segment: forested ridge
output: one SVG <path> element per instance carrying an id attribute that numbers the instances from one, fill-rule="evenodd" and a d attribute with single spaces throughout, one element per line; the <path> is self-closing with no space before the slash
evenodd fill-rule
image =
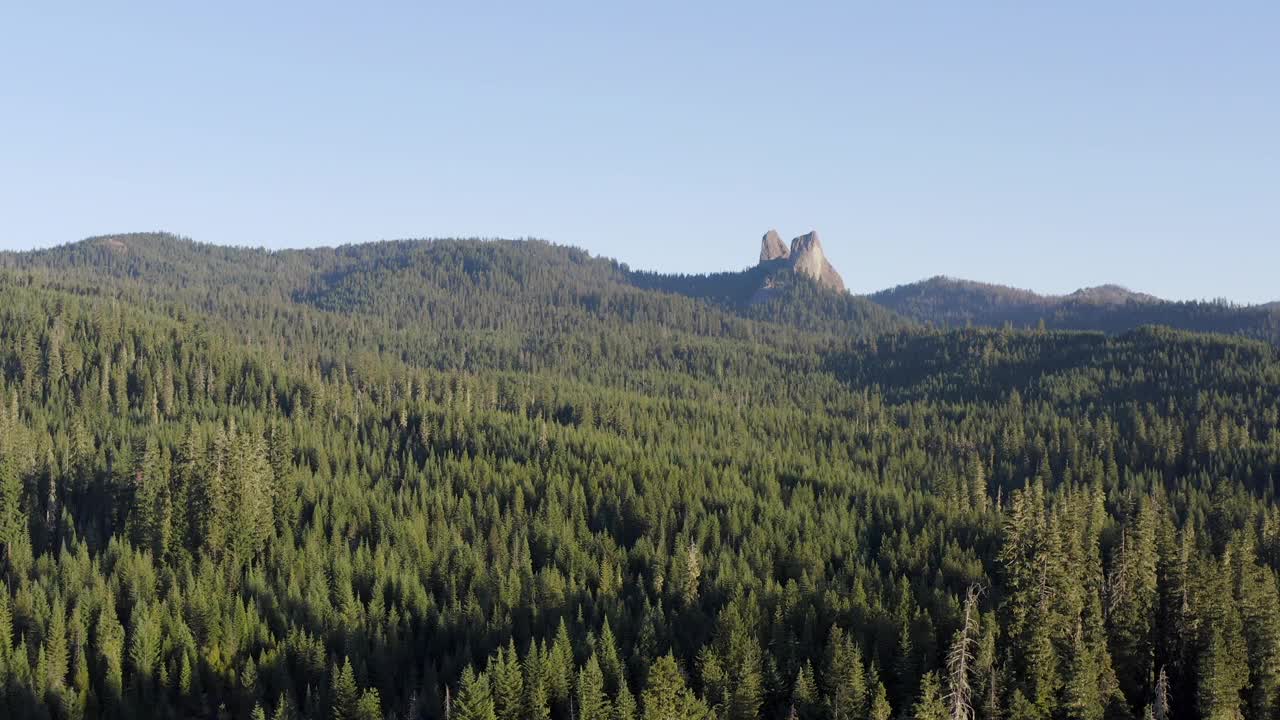
<path id="1" fill-rule="evenodd" d="M 1262 341 L 1149 327 L 1122 333 L 926 328 L 787 276 L 765 303 L 741 304 L 714 287 L 732 278 L 647 279 L 614 262 L 540 242 L 432 241 L 279 252 L 217 248 L 157 234 L 107 237 L 46 251 L 0 256 L 0 716 L 16 718 L 396 718 L 608 720 L 800 718 L 807 720 L 994 718 L 1271 718 L 1280 716 L 1280 351 Z"/>
<path id="2" fill-rule="evenodd" d="M 1093 330 L 1115 333 L 1154 324 L 1199 332 L 1230 333 L 1280 344 L 1280 304 L 1240 305 L 1222 299 L 1211 301 L 1168 301 L 1113 285 L 1081 289 L 1067 295 L 1051 296 L 1005 286 L 935 276 L 923 281 L 884 290 L 867 296 L 874 303 L 917 321 L 943 327 L 987 326 L 1000 327 Z"/>

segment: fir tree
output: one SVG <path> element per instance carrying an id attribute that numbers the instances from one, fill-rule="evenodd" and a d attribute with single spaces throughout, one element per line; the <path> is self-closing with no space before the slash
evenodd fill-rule
<path id="1" fill-rule="evenodd" d="M 523 716 L 522 712 L 524 705 L 524 685 L 521 670 L 513 641 L 509 641 L 507 648 L 499 648 L 490 673 L 493 681 L 493 697 L 498 720 L 520 720 Z"/>
<path id="2" fill-rule="evenodd" d="M 576 704 L 578 720 L 610 720 L 612 711 L 605 694 L 604 685 L 604 678 L 597 657 L 593 654 L 579 672 L 577 679 Z"/>
<path id="3" fill-rule="evenodd" d="M 451 720 L 496 720 L 496 715 L 488 677 L 483 673 L 476 673 L 469 665 L 463 672 L 459 689 L 453 704 Z"/>
<path id="4" fill-rule="evenodd" d="M 333 666 L 330 676 L 330 693 L 331 697 L 330 708 L 330 714 L 333 720 L 356 720 L 358 709 L 359 689 L 356 683 L 350 658 L 346 657 L 341 667 Z"/>
<path id="5" fill-rule="evenodd" d="M 945 701 L 942 694 L 941 684 L 934 672 L 925 673 L 921 681 L 921 691 L 919 697 L 915 703 L 912 712 L 912 720 L 945 720 L 949 717 Z"/>
<path id="6" fill-rule="evenodd" d="M 852 640 L 837 626 L 833 626 L 828 639 L 823 677 L 823 685 L 829 716 L 834 720 L 853 720 L 862 718 L 867 710 L 867 685 L 860 652 Z"/>

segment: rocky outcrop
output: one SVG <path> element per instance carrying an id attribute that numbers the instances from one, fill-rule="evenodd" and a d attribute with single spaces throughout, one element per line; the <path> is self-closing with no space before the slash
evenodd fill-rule
<path id="1" fill-rule="evenodd" d="M 759 261 L 762 263 L 770 262 L 781 259 L 786 259 L 789 255 L 788 247 L 784 244 L 776 230 L 770 229 L 762 238 L 761 248 Z"/>
<path id="2" fill-rule="evenodd" d="M 845 290 L 842 278 L 826 258 L 816 230 L 793 239 L 788 257 L 794 270 L 815 280 L 822 286 L 841 292 Z"/>
<path id="3" fill-rule="evenodd" d="M 795 271 L 813 279 L 824 287 L 843 293 L 845 288 L 842 278 L 826 258 L 817 232 L 813 231 L 793 239 L 789 248 L 783 243 L 775 230 L 769 230 L 761 240 L 760 265 L 772 264 L 789 266 Z"/>

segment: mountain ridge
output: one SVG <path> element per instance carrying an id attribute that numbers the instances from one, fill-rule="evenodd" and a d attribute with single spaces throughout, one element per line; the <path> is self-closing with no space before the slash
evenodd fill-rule
<path id="1" fill-rule="evenodd" d="M 1280 302 L 1248 306 L 1223 303 L 1169 301 L 1113 283 L 1056 295 L 942 275 L 864 295 L 850 294 L 825 255 L 815 231 L 796 237 L 788 248 L 773 229 L 760 238 L 760 262 L 743 270 L 689 275 L 633 270 L 621 262 L 577 248 L 534 239 L 412 239 L 280 250 L 204 243 L 171 233 L 127 233 L 95 236 L 50 248 L 0 253 L 0 267 L 47 271 L 57 283 L 79 282 L 84 292 L 102 292 L 99 280 L 107 276 L 148 298 L 174 300 L 190 286 L 220 285 L 219 290 L 195 303 L 203 309 L 234 302 L 234 295 L 260 292 L 329 309 L 369 303 L 380 293 L 386 303 L 388 285 L 397 285 L 415 299 L 407 305 L 391 304 L 391 316 L 406 324 L 428 302 L 435 308 L 457 307 L 457 299 L 442 296 L 430 288 L 463 280 L 470 286 L 508 289 L 514 315 L 532 317 L 529 303 L 548 303 L 547 297 L 522 295 L 530 277 L 572 279 L 578 301 L 600 313 L 619 312 L 599 299 L 633 296 L 626 307 L 648 306 L 648 311 L 625 310 L 624 316 L 673 317 L 674 302 L 692 301 L 706 308 L 697 312 L 724 313 L 716 323 L 726 328 L 738 322 L 765 323 L 777 334 L 784 328 L 862 338 L 921 325 L 941 328 L 967 326 L 1093 330 L 1115 333 L 1146 325 L 1162 325 L 1191 331 L 1233 334 L 1280 343 Z M 489 316 L 480 326 L 502 324 L 496 316 Z"/>
<path id="2" fill-rule="evenodd" d="M 919 282 L 902 285 L 866 295 L 871 301 L 921 323 L 938 327 L 961 327 L 970 325 L 992 327 L 1036 328 L 1042 326 L 1053 329 L 1094 330 L 1114 333 L 1146 325 L 1162 325 L 1184 330 L 1242 335 L 1280 343 L 1280 303 L 1257 305 L 1238 305 L 1217 301 L 1170 301 L 1113 284 L 1083 288 L 1063 295 L 1044 295 L 1026 289 L 941 276 L 936 276 Z"/>

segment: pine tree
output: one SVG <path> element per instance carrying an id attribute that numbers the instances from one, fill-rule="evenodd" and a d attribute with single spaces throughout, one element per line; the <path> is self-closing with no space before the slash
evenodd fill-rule
<path id="1" fill-rule="evenodd" d="M 230 495 L 223 500 L 222 512 L 229 535 L 228 539 L 233 556 L 242 562 L 249 562 L 261 552 L 274 526 L 272 476 L 265 445 L 262 437 L 253 432 L 239 432 L 233 425 L 228 431 L 222 465 L 226 472 L 225 491 Z"/>
<path id="2" fill-rule="evenodd" d="M 669 653 L 654 661 L 649 670 L 647 683 L 641 701 L 643 720 L 699 720 L 707 715 L 705 707 L 686 687 L 685 680 L 673 656 Z"/>
<path id="3" fill-rule="evenodd" d="M 23 544 L 23 537 L 29 543 L 29 538 L 25 515 L 21 507 L 22 495 L 22 484 L 18 469 L 15 449 L 11 446 L 0 451 L 0 542 L 4 543 L 7 557 L 13 558 L 15 546 Z"/>
<path id="4" fill-rule="evenodd" d="M 1254 535 L 1251 529 L 1238 534 L 1232 545 L 1231 556 L 1235 562 L 1234 582 L 1245 644 L 1249 677 L 1246 693 L 1246 717 L 1267 717 L 1280 699 L 1280 593 L 1274 573 L 1256 563 L 1257 551 Z"/>
<path id="5" fill-rule="evenodd" d="M 339 668 L 336 664 L 331 671 L 331 717 L 335 720 L 355 720 L 357 716 L 358 689 L 349 657 L 345 657 L 343 665 Z"/>
<path id="6" fill-rule="evenodd" d="M 491 673 L 493 681 L 493 695 L 497 720 L 520 720 L 523 716 L 522 712 L 524 703 L 524 683 L 513 639 L 506 648 L 499 647 Z"/>
<path id="7" fill-rule="evenodd" d="M 1221 564 L 1210 565 L 1207 569 L 1208 575 L 1200 580 L 1205 588 L 1204 598 L 1206 614 L 1204 625 L 1197 691 L 1197 707 L 1202 717 L 1208 720 L 1235 720 L 1241 716 L 1241 691 L 1248 685 L 1249 677 L 1248 661 L 1239 612 L 1229 585 L 1230 571 L 1230 558 L 1228 554 Z"/>
<path id="8" fill-rule="evenodd" d="M 791 698 L 791 705 L 798 720 L 815 720 L 819 715 L 819 704 L 818 691 L 812 665 L 807 659 L 801 667 L 792 685 Z"/>
<path id="9" fill-rule="evenodd" d="M 1003 608 L 1004 622 L 1010 643 L 1010 664 L 1017 680 L 1013 694 L 1018 706 L 1009 708 L 1015 713 L 1035 718 L 1047 717 L 1055 707 L 1061 683 L 1059 658 L 1054 640 L 1062 634 L 1063 615 L 1059 606 L 1054 604 L 1055 591 L 1067 587 L 1062 570 L 1063 555 L 1061 519 L 1045 512 L 1044 485 L 1037 480 L 1013 494 L 1005 530 L 1005 542 L 999 553 L 999 560 L 1004 570 L 1007 593 Z M 1048 472 L 1042 464 L 1042 475 Z"/>
<path id="10" fill-rule="evenodd" d="M 1100 670 L 1097 666 L 1095 649 L 1086 642 L 1083 629 L 1078 626 L 1072 637 L 1071 649 L 1067 656 L 1067 668 L 1063 707 L 1070 716 L 1082 720 L 1101 720 L 1105 709 L 1098 677 Z"/>
<path id="11" fill-rule="evenodd" d="M 13 627 L 8 588 L 0 588 L 0 671 L 6 670 L 8 660 L 13 651 Z"/>
<path id="12" fill-rule="evenodd" d="M 911 630 L 910 620 L 905 613 L 900 621 L 897 646 L 893 666 L 892 686 L 899 697 L 910 698 L 917 696 L 920 676 L 920 667 L 914 646 Z M 905 602 L 901 605 L 905 610 L 909 609 L 913 603 Z M 909 597 L 909 588 L 903 595 Z"/>
<path id="13" fill-rule="evenodd" d="M 1149 697 L 1154 679 L 1155 647 L 1155 628 L 1153 624 L 1156 615 L 1158 586 L 1157 582 L 1156 513 L 1152 503 L 1144 503 L 1131 523 L 1122 530 L 1120 541 L 1106 585 L 1107 621 L 1119 684 L 1126 697 L 1133 699 Z"/>
<path id="14" fill-rule="evenodd" d="M 912 720 L 945 720 L 949 717 L 945 701 L 942 695 L 941 685 L 935 672 L 925 673 L 921 680 L 921 691 L 912 711 Z"/>
<path id="15" fill-rule="evenodd" d="M 277 701 L 272 716 L 272 720 L 290 720 L 293 716 L 288 695 L 282 691 Z"/>
<path id="16" fill-rule="evenodd" d="M 834 720 L 860 720 L 867 712 L 867 685 L 861 655 L 856 645 L 838 626 L 833 626 L 829 634 L 823 678 L 823 687 L 829 715 Z"/>
<path id="17" fill-rule="evenodd" d="M 51 611 L 51 619 L 45 640 L 44 652 L 46 657 L 48 674 L 45 680 L 50 689 L 61 689 L 64 685 L 69 666 L 69 651 L 65 612 L 60 602 L 55 602 Z"/>
<path id="18" fill-rule="evenodd" d="M 593 654 L 579 672 L 577 679 L 577 720 L 609 720 L 612 712 L 604 690 L 604 678 L 597 657 Z"/>
<path id="19" fill-rule="evenodd" d="M 147 439 L 147 445 L 139 466 L 134 474 L 133 489 L 133 508 L 130 517 L 133 541 L 139 546 L 151 550 L 157 557 L 161 557 L 168 546 L 172 519 L 169 478 L 158 442 L 152 437 Z"/>
<path id="20" fill-rule="evenodd" d="M 871 720 L 889 720 L 892 716 L 892 709 L 889 703 L 886 690 L 882 682 L 877 681 L 871 693 L 867 717 Z"/>
<path id="21" fill-rule="evenodd" d="M 355 720 L 382 720 L 383 717 L 380 698 L 378 691 L 374 688 L 369 688 L 362 692 L 356 706 L 354 716 Z"/>
<path id="22" fill-rule="evenodd" d="M 145 688 L 151 687 L 153 677 L 159 666 L 163 641 L 162 630 L 156 610 L 140 601 L 134 608 L 130 621 L 131 640 L 129 650 L 129 656 L 135 679 Z"/>
<path id="23" fill-rule="evenodd" d="M 699 585 L 702 572 L 702 558 L 696 543 L 691 539 L 685 553 L 685 563 L 681 590 L 681 594 L 686 605 L 692 605 L 697 602 L 699 591 Z"/>
<path id="24" fill-rule="evenodd" d="M 451 720 L 496 720 L 496 715 L 488 677 L 483 673 L 476 673 L 472 667 L 468 666 L 462 674 L 460 686 L 453 705 Z"/>
<path id="25" fill-rule="evenodd" d="M 597 644 L 600 663 L 605 682 L 606 691 L 612 695 L 616 695 L 621 687 L 625 682 L 625 670 L 618 650 L 617 643 L 609 622 L 606 617 L 600 638 Z"/>
<path id="26" fill-rule="evenodd" d="M 99 663 L 103 673 L 104 702 L 110 708 L 118 708 L 123 699 L 123 657 L 125 641 L 125 632 L 116 615 L 115 607 L 109 594 L 107 599 L 99 613 L 95 629 L 96 645 Z"/>
<path id="27" fill-rule="evenodd" d="M 550 701 L 547 690 L 547 676 L 545 652 L 538 644 L 532 644 L 524 660 L 524 676 L 523 681 L 525 693 L 524 710 L 524 717 L 530 720 L 545 720 L 550 717 Z"/>
<path id="28" fill-rule="evenodd" d="M 743 598 L 738 598 L 719 614 L 714 642 L 701 656 L 703 682 L 708 698 L 722 706 L 725 717 L 731 720 L 752 720 L 759 715 L 764 696 L 763 655 L 759 642 L 746 619 Z"/>
<path id="29" fill-rule="evenodd" d="M 67 696 L 74 708 L 68 709 L 67 716 L 74 718 L 84 718 L 92 690 L 89 666 L 85 648 L 83 644 L 78 644 L 74 650 L 71 687 Z"/>
<path id="30" fill-rule="evenodd" d="M 568 702 L 573 685 L 574 667 L 573 652 L 565 621 L 561 618 L 555 637 L 546 660 L 547 688 L 549 699 L 555 703 L 563 703 Z"/>
<path id="31" fill-rule="evenodd" d="M 637 714 L 636 700 L 624 682 L 619 688 L 614 700 L 612 720 L 636 720 Z"/>

